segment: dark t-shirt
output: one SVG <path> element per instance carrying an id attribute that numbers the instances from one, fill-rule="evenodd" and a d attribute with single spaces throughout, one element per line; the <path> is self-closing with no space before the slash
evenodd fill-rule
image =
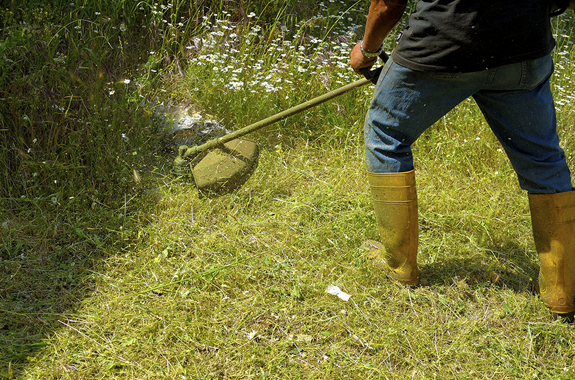
<path id="1" fill-rule="evenodd" d="M 549 11 L 549 1 L 542 0 L 419 0 L 415 12 L 409 17 L 409 27 L 403 34 L 393 54 L 394 61 L 403 66 L 420 71 L 465 72 L 478 71 L 531 59 L 539 58 L 551 52 L 555 45 L 551 30 Z"/>

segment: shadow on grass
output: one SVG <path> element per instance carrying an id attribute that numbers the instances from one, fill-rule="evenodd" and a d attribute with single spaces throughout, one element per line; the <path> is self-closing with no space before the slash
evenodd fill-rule
<path id="1" fill-rule="evenodd" d="M 469 286 L 488 286 L 503 289 L 510 289 L 518 293 L 532 292 L 538 273 L 539 265 L 535 253 L 527 252 L 516 244 L 508 243 L 504 249 L 500 247 L 489 247 L 483 252 L 463 255 L 455 254 L 451 257 L 439 259 L 432 263 L 421 266 L 420 278 L 423 286 L 439 286 L 450 285 L 459 280 L 465 280 Z"/>
<path id="2" fill-rule="evenodd" d="M 126 249 L 138 239 L 137 233 L 147 221 L 147 212 L 152 212 L 158 201 L 157 181 L 150 180 L 116 195 L 114 200 L 92 199 L 89 195 L 62 202 L 67 204 L 44 204 L 31 200 L 0 200 L 0 378 L 17 378 L 24 376 L 27 365 L 34 362 L 39 351 L 50 344 L 50 340 L 55 331 L 70 324 L 68 319 L 81 308 L 94 289 L 91 279 L 94 273 L 105 271 L 105 260 Z M 61 373 L 69 372 L 71 368 L 58 368 Z"/>
<path id="3" fill-rule="evenodd" d="M 25 215 L 31 211 L 18 210 L 18 215 L 14 212 L 4 214 L 4 230 L 0 237 L 2 244 L 0 251 L 1 266 L 0 285 L 0 361 L 0 376 L 6 378 L 17 378 L 22 375 L 27 364 L 34 361 L 36 352 L 47 345 L 50 337 L 54 330 L 66 323 L 67 315 L 75 311 L 92 290 L 88 278 L 99 262 L 108 256 L 108 252 L 117 245 L 118 236 L 105 229 L 100 227 L 98 221 L 105 217 L 110 218 L 110 212 L 102 213 L 95 209 L 82 214 L 82 217 L 68 215 L 45 213 L 46 218 L 36 218 L 32 215 Z"/>

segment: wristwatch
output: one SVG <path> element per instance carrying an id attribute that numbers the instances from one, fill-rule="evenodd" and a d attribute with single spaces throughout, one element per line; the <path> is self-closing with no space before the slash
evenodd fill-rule
<path id="1" fill-rule="evenodd" d="M 363 40 L 360 45 L 360 50 L 363 56 L 367 58 L 374 58 L 379 56 L 383 51 L 383 43 L 376 52 L 366 52 L 363 47 Z"/>

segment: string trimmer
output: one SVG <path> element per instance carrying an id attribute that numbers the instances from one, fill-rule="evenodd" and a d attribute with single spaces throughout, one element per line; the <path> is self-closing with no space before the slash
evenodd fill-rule
<path id="1" fill-rule="evenodd" d="M 246 181 L 257 165 L 259 150 L 256 142 L 239 138 L 245 135 L 304 111 L 348 92 L 354 89 L 370 83 L 376 83 L 382 68 L 382 66 L 372 71 L 366 69 L 362 70 L 364 78 L 334 90 L 262 120 L 218 138 L 213 139 L 201 145 L 190 147 L 183 145 L 178 148 L 178 155 L 174 161 L 174 165 L 179 171 L 189 164 L 196 186 L 200 192 L 219 193 L 230 191 L 240 186 Z M 381 58 L 385 63 L 388 58 L 386 54 L 382 53 Z"/>

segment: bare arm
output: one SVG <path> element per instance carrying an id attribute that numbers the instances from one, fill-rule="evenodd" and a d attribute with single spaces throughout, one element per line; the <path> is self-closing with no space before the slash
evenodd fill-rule
<path id="1" fill-rule="evenodd" d="M 363 49 L 367 52 L 376 52 L 379 48 L 385 38 L 397 23 L 403 14 L 407 4 L 407 0 L 372 0 L 367 18 L 363 40 Z M 368 58 L 363 55 L 360 48 L 361 43 L 357 43 L 351 53 L 350 65 L 357 73 L 362 68 L 370 68 L 378 58 Z"/>

